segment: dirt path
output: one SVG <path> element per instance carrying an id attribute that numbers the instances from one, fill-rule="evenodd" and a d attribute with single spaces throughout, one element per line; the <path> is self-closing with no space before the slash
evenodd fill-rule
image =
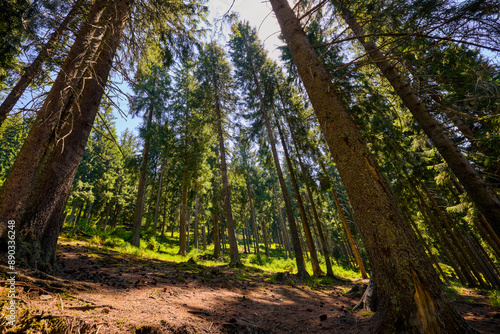
<path id="1" fill-rule="evenodd" d="M 5 323 L 0 325 L 0 333 L 28 333 L 29 329 L 36 333 L 66 333 L 233 333 L 360 333 L 367 329 L 369 314 L 363 311 L 349 312 L 359 298 L 359 294 L 345 292 L 357 283 L 340 282 L 336 285 L 310 287 L 294 284 L 289 277 L 285 283 L 269 283 L 270 274 L 253 268 L 231 269 L 224 267 L 202 267 L 193 262 L 178 263 L 136 258 L 109 251 L 99 251 L 91 250 L 80 243 L 64 241 L 59 244 L 59 261 L 62 272 L 57 276 L 49 276 L 40 272 L 26 271 L 22 273 L 18 287 L 22 311 L 17 328 L 9 328 Z M 455 302 L 457 308 L 470 324 L 482 333 L 500 333 L 500 317 L 498 312 L 486 303 L 486 297 L 473 290 L 466 290 L 470 294 L 458 298 Z M 4 301 L 6 287 L 0 291 Z"/>

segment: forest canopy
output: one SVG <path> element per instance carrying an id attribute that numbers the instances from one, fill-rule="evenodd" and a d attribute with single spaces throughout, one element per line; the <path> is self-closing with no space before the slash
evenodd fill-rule
<path id="1" fill-rule="evenodd" d="M 488 290 L 500 290 L 500 29 L 498 24 L 500 4 L 494 0 L 287 1 L 271 0 L 267 6 L 272 20 L 278 21 L 281 44 L 279 60 L 270 56 L 256 28 L 230 9 L 209 23 L 208 1 L 107 0 L 39 1 L 2 2 L 0 17 L 0 245 L 6 252 L 9 246 L 9 231 L 15 228 L 17 264 L 52 274 L 60 271 L 56 252 L 59 235 L 88 235 L 107 245 L 160 251 L 164 247 L 183 257 L 204 257 L 237 268 L 282 259 L 299 280 L 325 276 L 338 279 L 335 268 L 343 265 L 369 281 L 376 297 L 372 329 L 378 333 L 474 333 L 444 295 L 443 285 L 455 284 Z M 117 128 L 117 118 L 140 119 L 140 126 L 133 130 Z"/>

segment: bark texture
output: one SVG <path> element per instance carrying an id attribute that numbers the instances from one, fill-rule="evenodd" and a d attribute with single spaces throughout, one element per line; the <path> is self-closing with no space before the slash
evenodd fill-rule
<path id="1" fill-rule="evenodd" d="M 424 251 L 419 245 L 410 225 L 406 222 L 389 188 L 370 155 L 367 146 L 352 119 L 345 109 L 330 80 L 327 72 L 315 52 L 295 15 L 286 0 L 270 0 L 271 4 L 314 109 L 320 125 L 347 191 L 356 216 L 360 231 L 371 261 L 378 302 L 378 310 L 373 319 L 375 332 L 380 333 L 393 333 L 397 332 L 416 333 L 467 333 L 472 331 L 449 303 L 441 289 L 439 279 Z"/>
<path id="2" fill-rule="evenodd" d="M 25 157 L 27 152 L 42 151 L 41 157 L 35 167 L 19 166 L 31 169 L 31 174 L 26 176 L 31 182 L 27 183 L 28 188 L 21 191 L 22 201 L 17 205 L 14 217 L 18 218 L 21 252 L 31 265 L 36 266 L 43 270 L 51 270 L 55 263 L 55 253 L 56 245 L 62 223 L 62 217 L 71 186 L 102 98 L 113 60 L 125 23 L 128 19 L 132 1 L 97 1 L 91 13 L 100 12 L 99 19 L 93 32 L 95 46 L 94 59 L 75 85 L 69 85 L 74 89 L 64 89 L 79 92 L 76 96 L 72 95 L 57 112 L 59 119 L 53 119 L 53 115 L 47 114 L 52 106 L 59 106 L 62 101 L 55 98 L 62 93 L 61 88 L 68 88 L 66 79 L 54 84 L 47 99 L 52 95 L 53 99 L 45 103 L 43 112 L 38 116 L 34 126 L 21 150 L 20 156 Z M 45 144 L 29 138 L 38 134 L 49 139 Z M 55 122 L 53 128 L 44 128 L 49 119 Z M 14 175 L 9 174 L 10 184 L 17 181 Z M 87 37 L 86 25 L 81 29 Z M 2 196 L 6 190 L 10 190 L 8 186 L 2 189 Z M 6 202 L 2 197 L 2 209 Z M 3 219 L 5 211 L 0 211 Z M 92 42 L 88 47 L 92 49 Z"/>

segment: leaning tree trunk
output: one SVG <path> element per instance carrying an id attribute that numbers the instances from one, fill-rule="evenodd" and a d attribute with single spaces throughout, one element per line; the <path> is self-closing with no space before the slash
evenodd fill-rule
<path id="1" fill-rule="evenodd" d="M 391 333 L 404 331 L 408 333 L 468 333 L 473 332 L 453 308 L 441 289 L 439 278 L 425 252 L 419 245 L 410 225 L 406 222 L 380 170 L 374 163 L 367 146 L 352 118 L 347 112 L 335 87 L 330 81 L 328 72 L 319 59 L 288 2 L 284 0 L 270 0 L 295 64 L 311 101 L 320 125 L 347 191 L 354 210 L 362 237 L 371 261 L 378 303 L 376 313 L 372 319 L 376 333 Z"/>
<path id="2" fill-rule="evenodd" d="M 275 166 L 283 196 L 292 240 L 292 243 L 294 250 L 298 273 L 299 277 L 305 278 L 310 277 L 306 269 L 303 254 L 301 243 L 290 199 L 283 176 L 283 175 L 276 148 L 274 136 L 272 132 L 269 118 L 267 110 L 264 104 L 264 102 L 261 88 L 255 72 L 253 72 L 252 75 L 255 87 L 257 91 L 259 98 L 261 110 L 264 117 L 265 125 L 274 160 Z"/>
<path id="3" fill-rule="evenodd" d="M 471 198 L 492 227 L 496 234 L 500 237 L 500 201 L 453 142 L 443 128 L 426 108 L 424 104 L 410 86 L 403 78 L 396 68 L 385 56 L 376 45 L 375 43 L 366 38 L 363 29 L 354 17 L 342 3 L 340 10 L 342 16 L 363 46 L 370 57 L 374 60 L 376 65 L 391 84 L 405 105 L 415 118 L 432 142 L 453 172 L 460 181 Z"/>
<path id="4" fill-rule="evenodd" d="M 33 79 L 39 72 L 46 59 L 52 51 L 58 41 L 59 41 L 73 19 L 78 15 L 81 10 L 82 3 L 79 1 L 75 3 L 70 11 L 59 25 L 50 36 L 48 41 L 42 48 L 37 56 L 33 61 L 26 69 L 24 73 L 0 106 L 0 127 L 3 122 L 11 111 Z"/>
<path id="5" fill-rule="evenodd" d="M 96 57 L 89 70 L 82 78 L 79 90 L 81 94 L 71 99 L 62 112 L 61 119 L 55 130 L 56 135 L 52 136 L 46 148 L 36 147 L 44 152 L 32 182 L 29 193 L 19 220 L 19 247 L 30 264 L 44 270 L 50 270 L 55 263 L 55 253 L 57 241 L 61 227 L 61 220 L 73 180 L 85 148 L 96 115 L 102 98 L 113 60 L 125 24 L 129 16 L 132 1 L 107 1 L 107 14 L 99 24 L 105 25 L 99 29 L 102 37 Z M 22 146 L 24 150 L 30 151 L 35 149 L 29 146 Z"/>
<path id="6" fill-rule="evenodd" d="M 323 172 L 328 178 L 330 185 L 331 192 L 335 202 L 337 210 L 341 219 L 343 225 L 346 232 L 347 237 L 355 258 L 358 266 L 364 279 L 368 278 L 368 276 L 357 247 L 350 229 L 348 225 L 337 195 L 334 189 L 333 184 L 330 180 L 324 164 L 320 157 L 318 157 L 318 160 Z"/>
<path id="7" fill-rule="evenodd" d="M 277 125 L 279 136 L 281 140 L 282 145 L 290 176 L 296 197 L 299 208 L 302 223 L 306 238 L 306 240 L 310 254 L 312 267 L 314 275 L 318 276 L 324 274 L 320 267 L 317 255 L 316 249 L 311 230 L 302 199 L 295 175 L 295 174 L 286 143 L 280 125 L 277 120 Z"/>
<path id="8" fill-rule="evenodd" d="M 146 178 L 148 161 L 150 142 L 150 137 L 148 133 L 152 123 L 153 112 L 153 108 L 150 108 L 148 115 L 146 130 L 146 134 L 143 151 L 139 182 L 138 189 L 135 206 L 134 217 L 134 221 L 132 234 L 131 245 L 136 247 L 140 247 L 140 232 L 142 224 L 143 215 L 144 209 L 144 201 L 146 186 Z"/>
<path id="9" fill-rule="evenodd" d="M 218 97 L 215 106 L 217 121 L 217 126 L 219 145 L 221 164 L 221 172 L 223 183 L 223 188 L 225 208 L 227 226 L 228 232 L 230 252 L 230 266 L 240 266 L 242 265 L 240 260 L 235 232 L 235 224 L 233 218 L 231 203 L 231 195 L 227 172 L 226 156 L 222 123 L 222 118 L 220 102 L 219 103 Z"/>
<path id="10" fill-rule="evenodd" d="M 27 206 L 26 202 L 30 193 L 41 162 L 45 155 L 46 149 L 55 138 L 60 145 L 65 143 L 65 132 L 61 132 L 61 124 L 65 122 L 64 117 L 71 117 L 74 112 L 80 114 L 80 109 L 72 110 L 82 99 L 76 96 L 82 96 L 82 89 L 87 86 L 82 85 L 83 75 L 90 72 L 90 68 L 95 61 L 96 55 L 102 40 L 102 18 L 106 18 L 110 13 L 105 11 L 108 0 L 97 0 L 93 6 L 76 36 L 75 41 L 69 52 L 63 65 L 49 92 L 21 149 L 18 154 L 6 180 L 0 190 L 0 245 L 6 245 L 7 220 L 15 220 L 18 224 Z M 100 101 L 100 96 L 96 96 L 97 100 Z"/>

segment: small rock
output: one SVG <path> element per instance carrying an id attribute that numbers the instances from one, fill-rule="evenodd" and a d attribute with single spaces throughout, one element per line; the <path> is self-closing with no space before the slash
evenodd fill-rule
<path id="1" fill-rule="evenodd" d="M 53 296 L 49 295 L 42 295 L 38 298 L 41 300 L 49 300 L 53 298 Z"/>
<path id="2" fill-rule="evenodd" d="M 323 314 L 319 316 L 321 322 L 322 321 L 323 321 L 327 319 L 327 315 L 325 314 Z"/>

